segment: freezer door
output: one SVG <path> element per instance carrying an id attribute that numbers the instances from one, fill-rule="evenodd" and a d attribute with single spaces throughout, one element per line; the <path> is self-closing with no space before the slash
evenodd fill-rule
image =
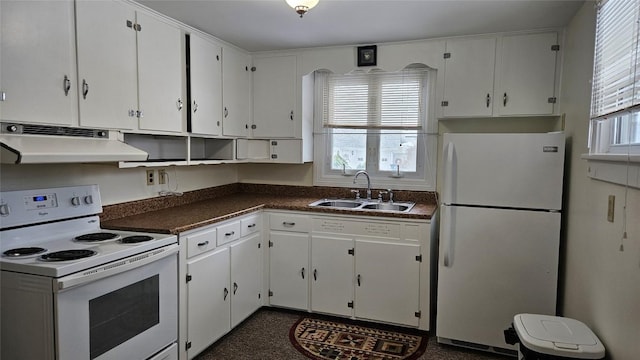
<path id="1" fill-rule="evenodd" d="M 508 349 L 515 349 L 504 341 L 503 330 L 509 327 L 515 315 L 519 313 L 530 313 L 550 315 L 556 315 L 556 300 L 559 248 L 560 214 L 547 212 L 480 208 L 442 205 L 441 210 L 440 245 L 439 253 L 436 336 L 441 338 Z"/>
<path id="2" fill-rule="evenodd" d="M 442 201 L 446 204 L 459 204 L 538 209 L 561 209 L 565 138 L 563 133 L 511 134 L 443 134 L 443 157 L 444 180 Z"/>

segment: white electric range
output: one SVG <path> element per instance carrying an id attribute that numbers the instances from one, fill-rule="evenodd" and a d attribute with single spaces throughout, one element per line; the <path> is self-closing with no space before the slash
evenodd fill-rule
<path id="1" fill-rule="evenodd" d="M 105 230 L 101 228 L 98 214 L 103 212 L 98 185 L 0 192 L 0 224 L 1 314 L 2 358 L 75 359 L 177 359 L 177 239 L 176 235 Z"/>

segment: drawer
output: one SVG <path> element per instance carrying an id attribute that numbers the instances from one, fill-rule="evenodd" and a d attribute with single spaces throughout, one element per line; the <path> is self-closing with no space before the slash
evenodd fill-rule
<path id="1" fill-rule="evenodd" d="M 288 214 L 270 214 L 270 230 L 276 230 L 298 232 L 309 232 L 311 227 L 311 220 L 309 216 L 302 215 Z"/>
<path id="2" fill-rule="evenodd" d="M 192 234 L 187 237 L 187 257 L 192 257 L 206 252 L 215 249 L 216 245 L 216 227 L 208 230 Z"/>
<path id="3" fill-rule="evenodd" d="M 261 215 L 254 215 L 241 220 L 241 237 L 244 237 L 253 233 L 259 232 L 261 229 L 261 225 L 262 219 Z"/>
<path id="4" fill-rule="evenodd" d="M 241 234 L 240 221 L 235 221 L 230 223 L 223 225 L 217 227 L 217 245 L 219 246 L 226 243 L 239 239 Z"/>

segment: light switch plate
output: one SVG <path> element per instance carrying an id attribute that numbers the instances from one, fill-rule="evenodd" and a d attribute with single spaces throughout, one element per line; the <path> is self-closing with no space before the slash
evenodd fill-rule
<path id="1" fill-rule="evenodd" d="M 614 217 L 615 199 L 615 195 L 609 195 L 608 200 L 607 220 L 610 222 L 614 222 Z"/>

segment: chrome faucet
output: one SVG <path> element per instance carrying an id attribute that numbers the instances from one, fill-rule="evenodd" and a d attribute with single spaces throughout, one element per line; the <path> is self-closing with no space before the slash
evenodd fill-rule
<path id="1" fill-rule="evenodd" d="M 366 192 L 367 198 L 365 199 L 370 200 L 371 200 L 371 184 L 369 175 L 366 171 L 362 170 L 360 171 L 358 171 L 354 176 L 354 178 L 353 183 L 356 184 L 356 181 L 358 177 L 360 174 L 364 174 L 366 176 L 367 182 L 367 190 Z"/>

